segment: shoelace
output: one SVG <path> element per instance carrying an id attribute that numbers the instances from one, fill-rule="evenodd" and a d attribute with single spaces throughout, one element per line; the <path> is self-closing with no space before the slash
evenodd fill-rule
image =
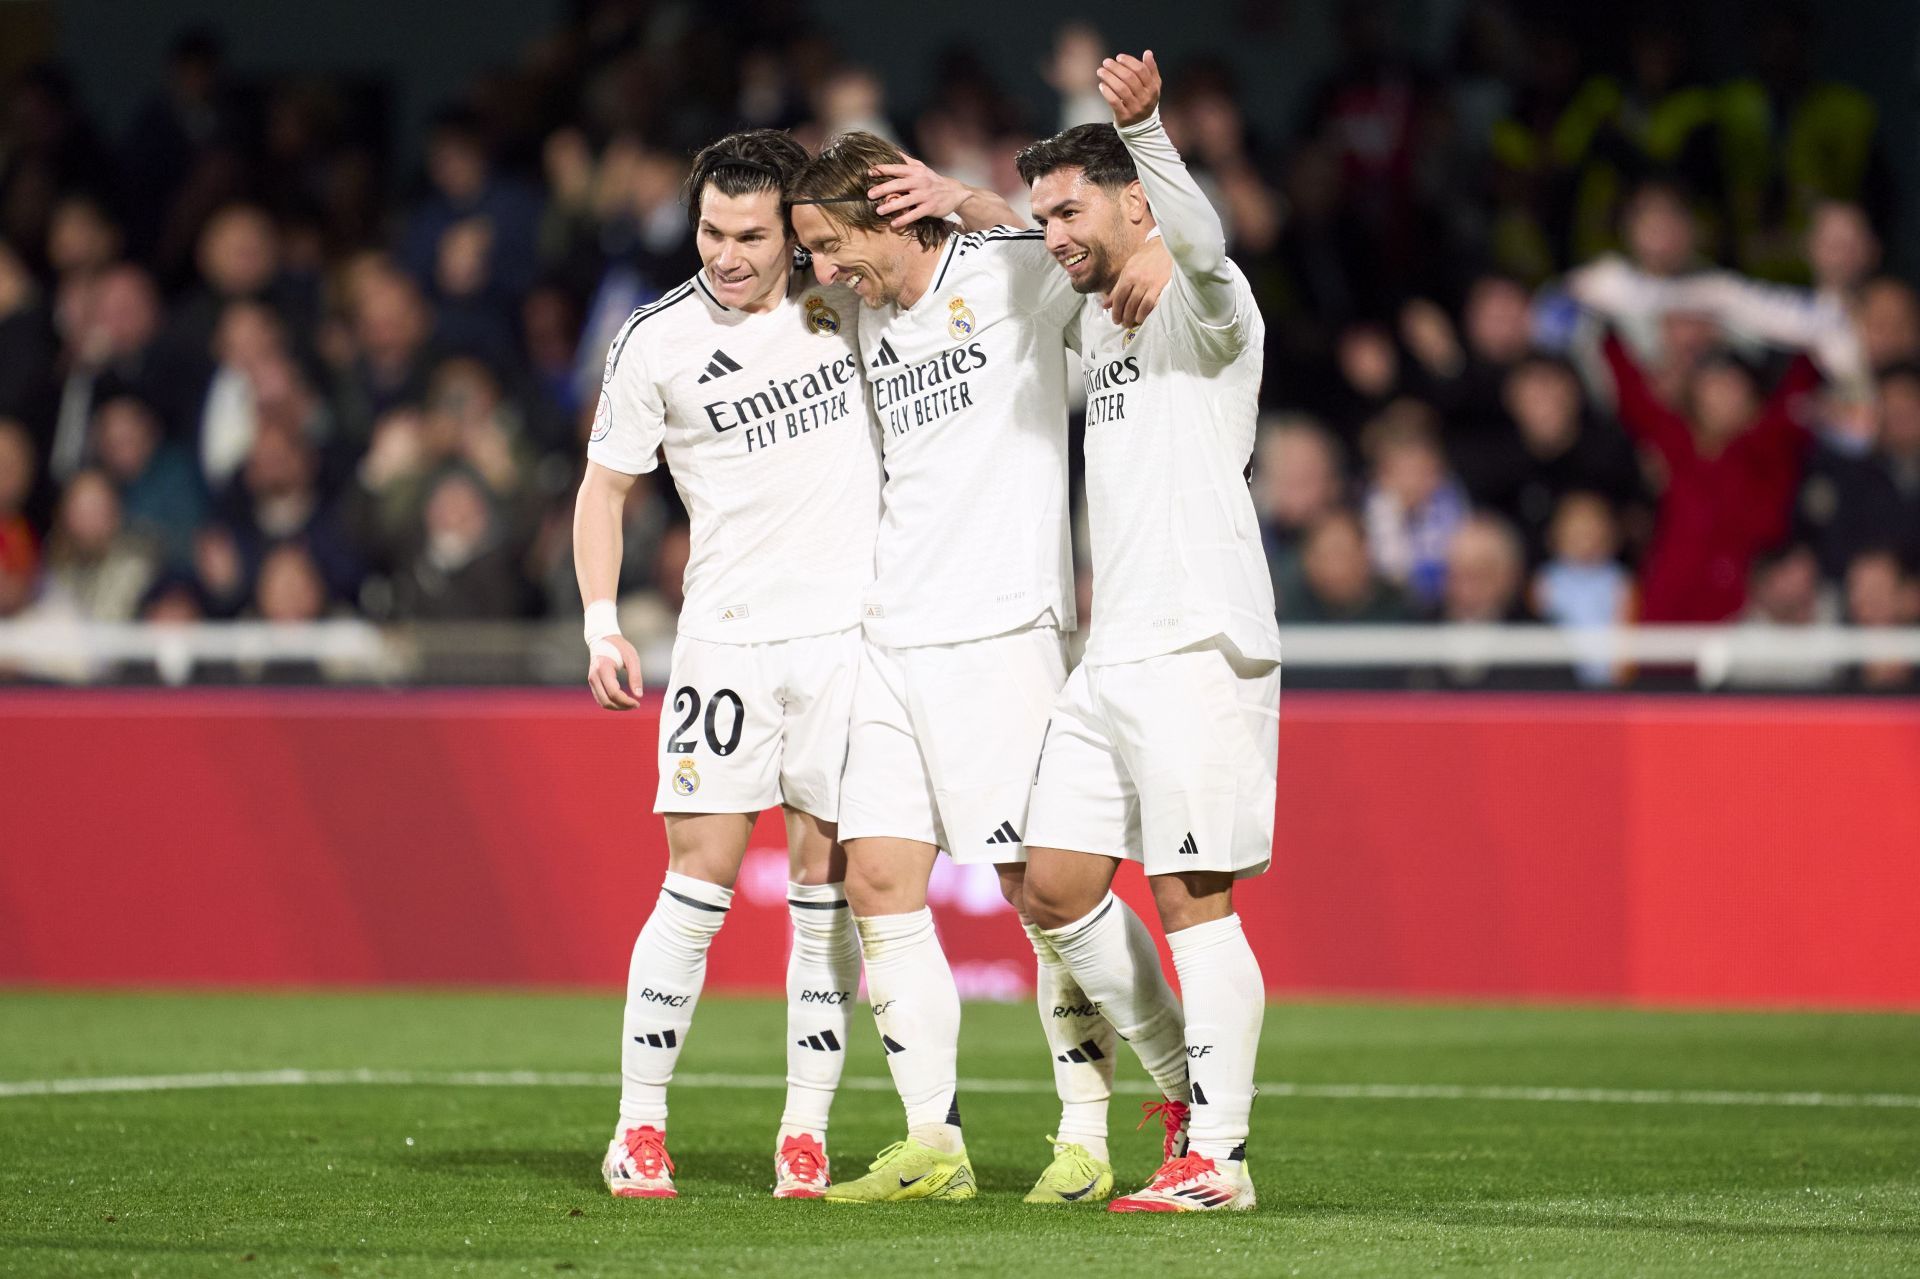
<path id="1" fill-rule="evenodd" d="M 1098 1177 L 1100 1171 L 1090 1153 L 1086 1151 L 1085 1147 L 1077 1143 L 1060 1143 L 1055 1135 L 1048 1135 L 1047 1140 L 1055 1146 L 1057 1158 L 1065 1158 L 1070 1160 L 1071 1175 L 1077 1178 L 1083 1176 L 1090 1178 Z"/>
<path id="2" fill-rule="evenodd" d="M 825 1165 L 825 1154 L 816 1140 L 809 1136 L 800 1136 L 791 1139 L 782 1146 L 781 1159 L 787 1170 L 795 1179 L 808 1182 L 816 1182 L 821 1180 Z"/>
<path id="3" fill-rule="evenodd" d="M 886 1164 L 906 1146 L 906 1140 L 896 1142 L 885 1148 L 869 1166 L 870 1171 L 877 1170 Z"/>
<path id="4" fill-rule="evenodd" d="M 1175 1145 L 1181 1128 L 1187 1121 L 1190 1112 L 1187 1104 L 1173 1099 L 1164 1098 L 1158 1102 L 1142 1102 L 1143 1117 L 1135 1129 L 1144 1128 L 1148 1122 L 1156 1118 L 1162 1121 L 1165 1131 L 1163 1142 L 1163 1161 L 1174 1159 Z"/>
<path id="5" fill-rule="evenodd" d="M 1157 1173 L 1149 1188 L 1156 1190 L 1167 1190 L 1184 1182 L 1214 1172 L 1216 1167 L 1214 1160 L 1195 1153 L 1190 1153 L 1179 1158 L 1168 1161 Z"/>
<path id="6" fill-rule="evenodd" d="M 648 1127 L 629 1129 L 625 1137 L 625 1146 L 630 1157 L 634 1160 L 637 1170 L 642 1178 L 650 1179 L 659 1177 L 663 1166 L 668 1174 L 676 1170 L 664 1144 L 664 1136 L 659 1130 Z"/>

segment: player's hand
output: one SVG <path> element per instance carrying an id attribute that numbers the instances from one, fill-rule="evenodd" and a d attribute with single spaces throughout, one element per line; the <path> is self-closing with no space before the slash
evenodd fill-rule
<path id="1" fill-rule="evenodd" d="M 639 706 L 638 696 L 643 692 L 639 655 L 633 645 L 622 636 L 615 634 L 596 640 L 589 646 L 590 658 L 588 684 L 598 704 L 605 709 L 620 711 L 635 709 Z M 619 677 L 622 670 L 626 672 L 628 688 L 622 689 Z"/>
<path id="2" fill-rule="evenodd" d="M 1153 310 L 1172 275 L 1173 262 L 1162 238 L 1157 237 L 1148 241 L 1133 255 L 1122 269 L 1111 292 L 1101 298 L 1101 303 L 1115 324 L 1123 328 L 1132 328 L 1142 323 Z"/>
<path id="3" fill-rule="evenodd" d="M 869 177 L 885 179 L 868 190 L 868 197 L 875 201 L 876 211 L 896 229 L 902 229 L 923 218 L 943 219 L 957 211 L 971 193 L 971 189 L 963 183 L 939 173 L 915 157 L 907 155 L 903 163 L 874 166 L 869 172 Z"/>
<path id="4" fill-rule="evenodd" d="M 1153 52 L 1147 49 L 1141 59 L 1124 54 L 1104 59 L 1097 72 L 1100 92 L 1113 111 L 1116 124 L 1121 127 L 1131 126 L 1149 118 L 1157 108 L 1161 94 L 1161 76 Z"/>

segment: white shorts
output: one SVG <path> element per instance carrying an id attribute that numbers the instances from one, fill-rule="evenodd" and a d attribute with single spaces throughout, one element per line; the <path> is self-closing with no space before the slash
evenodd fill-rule
<path id="1" fill-rule="evenodd" d="M 1259 874 L 1271 861 L 1276 799 L 1280 673 L 1279 664 L 1242 658 L 1218 638 L 1177 652 L 1128 663 L 1077 667 L 1056 702 L 1038 769 L 1027 835 L 1032 845 L 1099 854 L 1139 862 L 1149 876 L 1194 871 L 1231 872 L 1236 878 Z"/>
<path id="2" fill-rule="evenodd" d="M 955 862 L 999 864 L 1023 861 L 1029 798 L 1048 715 L 1065 677 L 1064 640 L 1056 628 L 1036 627 L 966 643 L 894 649 L 867 643 L 855 693 L 839 837 L 894 837 L 921 841 L 945 848 Z"/>
<path id="3" fill-rule="evenodd" d="M 755 813 L 782 803 L 826 821 L 837 820 L 851 704 L 862 640 L 856 627 L 840 632 L 753 644 L 716 643 L 682 636 L 676 639 L 660 725 L 656 813 Z"/>

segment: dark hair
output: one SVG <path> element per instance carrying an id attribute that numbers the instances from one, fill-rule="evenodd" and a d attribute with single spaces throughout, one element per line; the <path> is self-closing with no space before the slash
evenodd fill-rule
<path id="1" fill-rule="evenodd" d="M 871 232 L 894 231 L 890 222 L 880 215 L 867 193 L 874 181 L 870 173 L 875 166 L 902 163 L 905 155 L 892 143 L 870 132 L 852 131 L 830 140 L 787 184 L 786 197 L 788 206 L 804 203 L 818 205 L 827 216 L 849 228 Z M 921 218 L 901 232 L 928 249 L 939 247 L 957 228 L 943 219 Z"/>
<path id="2" fill-rule="evenodd" d="M 785 131 L 772 129 L 750 129 L 726 135 L 696 153 L 682 192 L 691 225 L 699 226 L 701 196 L 709 183 L 721 194 L 735 197 L 766 190 L 782 197 L 787 185 L 808 159 L 805 149 Z"/>
<path id="3" fill-rule="evenodd" d="M 1016 164 L 1021 178 L 1030 186 L 1040 178 L 1063 168 L 1080 168 L 1086 180 L 1109 190 L 1122 188 L 1138 179 L 1137 169 L 1117 130 L 1111 124 L 1083 124 L 1065 130 L 1048 139 L 1030 144 L 1016 155 Z"/>

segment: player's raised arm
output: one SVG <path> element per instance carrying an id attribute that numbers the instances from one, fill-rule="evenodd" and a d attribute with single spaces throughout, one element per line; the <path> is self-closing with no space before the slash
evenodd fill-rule
<path id="1" fill-rule="evenodd" d="M 1113 111 L 1118 132 L 1134 162 L 1144 194 L 1176 268 L 1191 283 L 1202 322 L 1223 326 L 1234 318 L 1237 297 L 1227 265 L 1225 231 L 1214 208 L 1193 179 L 1160 122 L 1158 111 L 1162 79 L 1151 49 L 1140 58 L 1124 54 L 1104 59 L 1098 71 L 1100 92 Z"/>
<path id="2" fill-rule="evenodd" d="M 871 172 L 876 184 L 867 191 L 878 211 L 896 230 L 922 218 L 943 219 L 956 213 L 964 229 L 974 231 L 1004 225 L 1027 226 L 1004 198 L 990 188 L 970 186 L 940 173 L 912 155 L 904 155 L 902 163 L 876 165 Z"/>
<path id="3" fill-rule="evenodd" d="M 623 549 L 623 514 L 626 498 L 637 477 L 589 461 L 576 501 L 573 536 L 576 576 L 585 610 L 585 637 L 589 648 L 589 686 L 599 704 L 608 710 L 635 709 L 642 686 L 638 651 L 620 634 L 615 603 Z M 624 668 L 631 693 L 620 686 L 619 675 Z"/>

